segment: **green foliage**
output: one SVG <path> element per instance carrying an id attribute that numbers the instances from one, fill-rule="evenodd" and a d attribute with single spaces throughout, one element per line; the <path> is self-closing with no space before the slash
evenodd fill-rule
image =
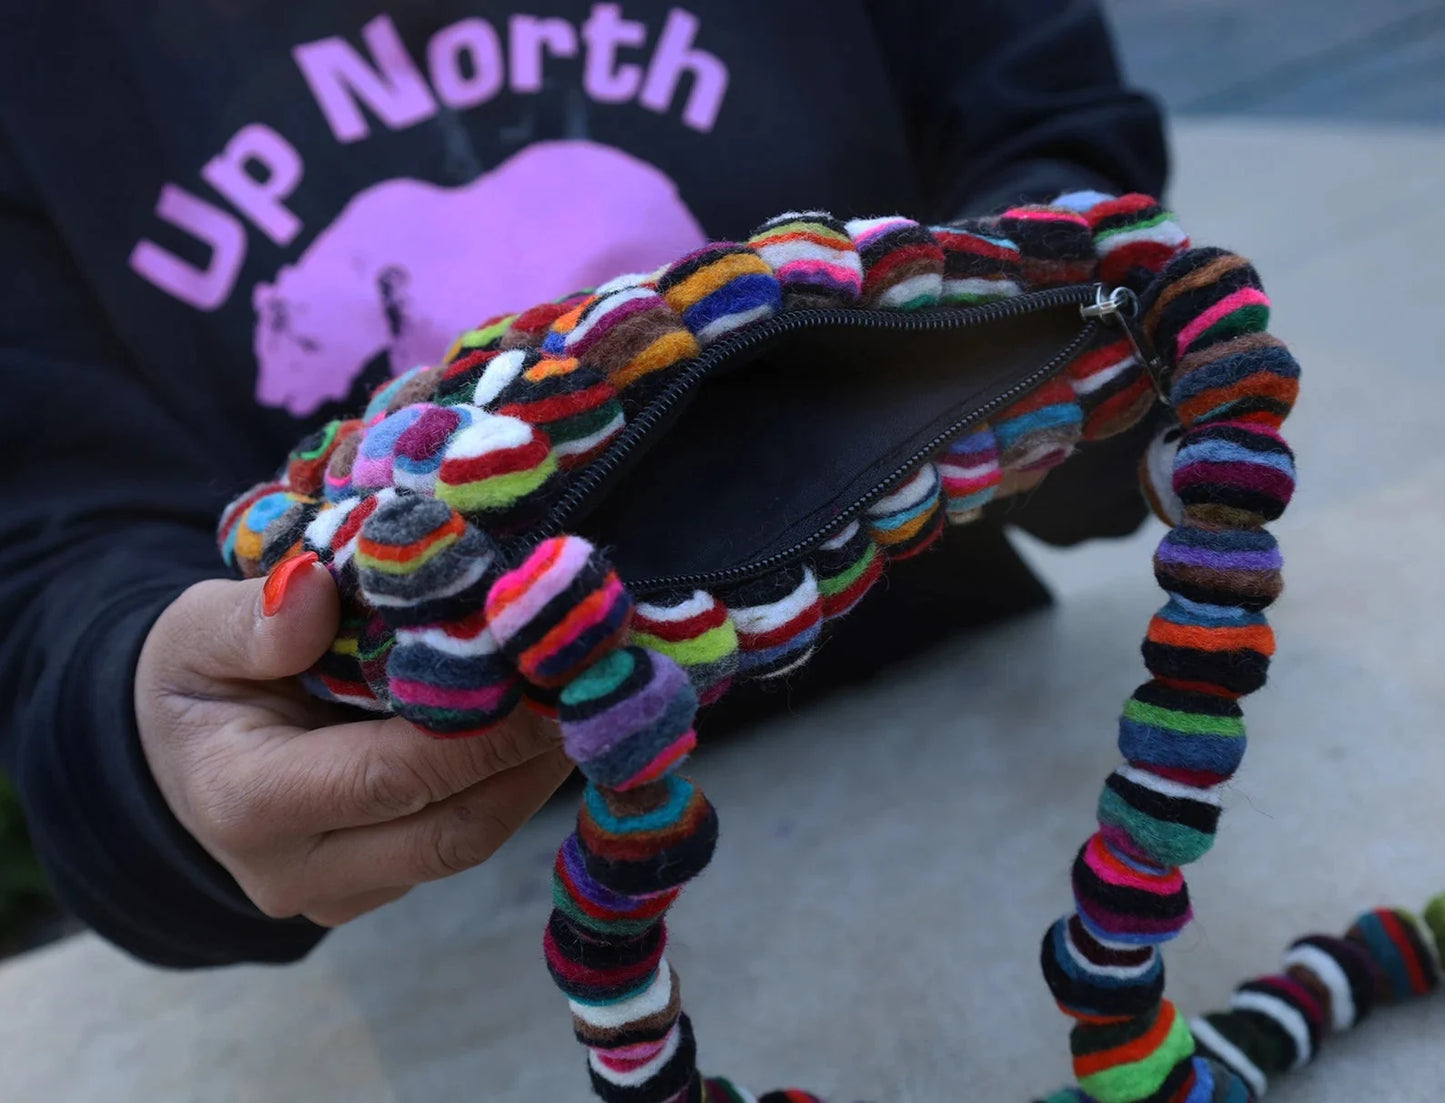
<path id="1" fill-rule="evenodd" d="M 33 852 L 17 796 L 8 781 L 0 774 L 0 946 L 11 945 L 22 938 L 26 929 L 35 918 L 53 908 L 52 897 L 41 867 Z"/>

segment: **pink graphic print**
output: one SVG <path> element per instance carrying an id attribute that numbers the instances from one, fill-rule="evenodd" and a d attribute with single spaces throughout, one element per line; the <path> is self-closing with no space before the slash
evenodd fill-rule
<path id="1" fill-rule="evenodd" d="M 703 244 L 706 238 L 666 174 L 614 148 L 586 141 L 557 141 L 533 144 L 466 186 L 449 189 L 404 177 L 380 183 L 359 193 L 296 261 L 253 290 L 258 402 L 304 417 L 328 400 L 344 398 L 367 362 L 386 351 L 393 373 L 437 360 L 460 332 L 493 314 L 528 307 L 627 272 L 648 271 Z"/>

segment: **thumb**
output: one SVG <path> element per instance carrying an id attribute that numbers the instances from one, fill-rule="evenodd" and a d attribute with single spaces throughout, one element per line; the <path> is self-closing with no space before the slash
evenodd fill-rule
<path id="1" fill-rule="evenodd" d="M 183 593 L 169 612 L 177 615 L 175 646 L 186 649 L 176 652 L 181 662 L 198 673 L 218 678 L 265 681 L 289 677 L 303 672 L 325 653 L 337 634 L 340 614 L 338 593 L 329 573 L 310 552 L 281 563 L 267 579 L 200 582 Z"/>

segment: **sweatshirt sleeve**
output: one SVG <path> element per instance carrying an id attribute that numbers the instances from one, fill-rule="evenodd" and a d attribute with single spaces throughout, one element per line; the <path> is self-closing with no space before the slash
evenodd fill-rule
<path id="1" fill-rule="evenodd" d="M 870 12 L 903 114 L 909 119 L 909 142 L 923 188 L 927 217 L 940 219 L 987 212 L 1018 201 L 1041 201 L 1066 190 L 1139 191 L 1158 196 L 1166 183 L 1167 155 L 1160 111 L 1150 98 L 1124 86 L 1109 30 L 1097 0 L 1012 0 L 996 3 L 958 3 L 953 0 L 870 0 Z"/>
<path id="2" fill-rule="evenodd" d="M 161 610 L 190 583 L 222 573 L 212 538 L 213 523 L 235 478 L 214 468 L 197 432 L 183 428 L 130 364 L 17 167 L 0 144 L 0 480 L 0 762 L 19 792 L 40 858 L 62 903 L 98 933 L 142 960 L 169 967 L 196 967 L 244 961 L 283 962 L 303 956 L 324 932 L 303 920 L 271 920 L 253 907 L 230 876 L 176 822 L 149 773 L 139 742 L 133 702 L 134 670 L 143 638 Z"/>

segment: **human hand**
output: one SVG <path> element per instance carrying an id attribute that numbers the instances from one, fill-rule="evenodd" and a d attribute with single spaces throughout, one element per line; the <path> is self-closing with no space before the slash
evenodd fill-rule
<path id="1" fill-rule="evenodd" d="M 135 682 L 135 704 L 143 750 L 161 792 L 179 821 L 232 876 L 261 911 L 274 918 L 303 915 L 321 925 L 336 926 L 402 896 L 415 884 L 441 878 L 482 863 L 541 806 L 571 771 L 555 725 L 522 708 L 500 726 L 480 736 L 446 740 L 430 738 L 400 718 L 339 722 L 338 708 L 309 696 L 294 678 L 324 653 L 338 630 L 339 600 L 330 575 L 310 555 L 282 565 L 269 580 L 199 582 L 185 591 L 159 617 L 142 647 Z"/>

